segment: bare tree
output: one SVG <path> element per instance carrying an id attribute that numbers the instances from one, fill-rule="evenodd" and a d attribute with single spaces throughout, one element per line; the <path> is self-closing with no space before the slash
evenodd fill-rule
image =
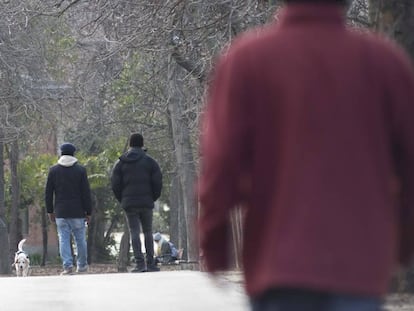
<path id="1" fill-rule="evenodd" d="M 387 34 L 396 40 L 403 46 L 414 60 L 414 38 L 412 34 L 412 30 L 414 26 L 414 2 L 409 0 L 369 0 L 370 8 L 370 16 L 375 30 L 383 32 Z"/>
<path id="2" fill-rule="evenodd" d="M 4 166 L 0 164 L 0 247 L 5 250 L 9 249 L 8 231 L 7 228 L 6 213 L 4 191 Z M 6 274 L 10 273 L 10 268 L 11 268 L 9 260 L 9 252 L 1 252 L 0 257 L 0 274 Z M 4 144 L 0 139 L 0 163 L 4 163 L 3 159 L 4 157 Z M 0 137 L 1 135 L 1 128 L 0 130 Z"/>
<path id="3" fill-rule="evenodd" d="M 370 15 L 373 29 L 384 33 L 394 39 L 403 46 L 414 62 L 414 39 L 412 32 L 414 25 L 414 2 L 409 0 L 369 0 L 370 10 Z M 398 289 L 412 292 L 414 289 L 414 268 L 410 267 L 403 277 L 401 274 L 398 278 Z"/>
<path id="4" fill-rule="evenodd" d="M 84 12 L 77 25 L 80 42 L 102 42 L 99 56 L 91 66 L 91 70 L 82 72 L 88 75 L 96 73 L 97 63 L 110 59 L 122 60 L 126 64 L 134 64 L 134 55 L 139 55 L 142 75 L 134 86 L 138 102 L 130 106 L 133 112 L 137 107 L 139 112 L 145 119 L 130 111 L 125 114 L 109 113 L 106 122 L 118 125 L 122 124 L 125 131 L 138 128 L 146 133 L 149 141 L 171 141 L 166 144 L 173 147 L 168 153 L 160 152 L 168 163 L 172 158 L 175 165 L 170 169 L 172 181 L 175 173 L 178 177 L 180 194 L 171 205 L 183 208 L 184 213 L 177 212 L 178 223 L 186 225 L 186 230 L 180 230 L 181 235 L 188 233 L 184 247 L 189 260 L 198 260 L 198 250 L 193 226 L 197 219 L 197 205 L 194 198 L 194 185 L 197 167 L 197 147 L 199 119 L 202 108 L 205 87 L 214 57 L 234 36 L 252 26 L 262 24 L 270 18 L 273 7 L 266 1 L 190 1 L 168 1 L 143 1 L 139 2 L 121 1 L 116 2 L 98 1 L 91 3 L 75 3 L 70 7 L 61 2 L 55 8 L 55 14 L 80 16 L 80 8 Z M 113 110 L 123 109 L 112 102 L 112 91 L 108 88 L 102 92 L 102 102 L 110 102 Z M 116 69 L 102 81 L 106 83 L 118 77 Z M 148 122 L 147 115 L 158 116 L 150 119 L 154 124 Z M 91 84 L 85 80 L 84 87 L 90 89 Z M 160 117 L 166 118 L 162 125 L 159 121 Z M 168 124 L 172 125 L 172 131 L 168 131 Z M 110 133 L 123 133 L 116 129 Z"/>
<path id="5" fill-rule="evenodd" d="M 194 182 L 198 167 L 198 153 L 199 121 L 202 116 L 204 96 L 216 55 L 241 32 L 271 21 L 280 1 L 252 0 L 219 0 L 205 1 L 199 0 L 113 1 L 99 0 L 95 1 L 25 0 L 21 1 L 9 1 L 2 6 L 0 32 L 0 81 L 0 128 L 3 132 L 3 142 L 10 142 L 32 134 L 33 141 L 39 137 L 54 137 L 54 150 L 64 139 L 69 138 L 78 144 L 81 149 L 93 154 L 99 153 L 107 141 L 127 136 L 131 131 L 141 131 L 152 145 L 151 152 L 160 158 L 167 182 L 174 181 L 180 195 L 170 195 L 170 186 L 166 185 L 163 198 L 175 210 L 171 215 L 180 235 L 176 237 L 187 251 L 189 260 L 198 260 L 198 250 L 193 225 L 197 218 L 197 205 L 194 201 Z M 367 3 L 363 0 L 355 0 L 348 13 L 354 24 L 361 26 L 369 25 L 367 18 Z M 99 222 L 90 226 L 97 235 L 103 235 L 104 215 L 100 213 Z M 39 127 L 27 120 L 41 121 L 48 126 Z M 134 98 L 123 102 L 121 98 Z M 98 212 L 104 212 L 97 206 Z"/>

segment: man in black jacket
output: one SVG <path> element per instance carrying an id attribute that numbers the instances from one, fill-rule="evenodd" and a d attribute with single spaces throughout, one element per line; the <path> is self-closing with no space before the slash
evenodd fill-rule
<path id="1" fill-rule="evenodd" d="M 143 150 L 143 135 L 135 133 L 130 136 L 129 141 L 130 149 L 120 157 L 114 166 L 111 178 L 111 183 L 114 194 L 117 200 L 121 203 L 121 207 L 125 210 L 128 220 L 136 266 L 131 272 L 159 271 L 155 264 L 154 257 L 154 248 L 152 232 L 152 223 L 154 203 L 160 196 L 162 188 L 162 175 L 158 163 Z M 140 231 L 140 223 L 144 236 L 146 255 L 146 266 L 143 254 L 141 250 Z"/>
<path id="2" fill-rule="evenodd" d="M 72 233 L 74 237 L 77 251 L 77 272 L 82 273 L 88 271 L 87 256 L 87 245 L 85 237 L 86 229 L 85 223 L 88 223 L 91 215 L 91 197 L 89 184 L 86 169 L 78 163 L 78 161 L 74 156 L 75 146 L 69 143 L 65 143 L 60 146 L 61 152 L 61 156 L 56 164 L 49 169 L 45 192 L 46 209 L 51 222 L 56 222 L 59 241 L 59 249 L 63 264 L 63 270 L 62 275 L 73 274 L 73 259 L 70 240 Z"/>

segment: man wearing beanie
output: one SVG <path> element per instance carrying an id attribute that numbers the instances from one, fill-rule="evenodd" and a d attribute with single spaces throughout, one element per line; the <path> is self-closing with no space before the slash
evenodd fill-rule
<path id="1" fill-rule="evenodd" d="M 88 268 L 87 257 L 86 229 L 85 222 L 88 223 L 91 215 L 91 197 L 89 184 L 86 169 L 78 163 L 78 161 L 74 156 L 76 149 L 74 145 L 70 143 L 65 143 L 60 146 L 61 154 L 57 164 L 51 167 L 48 174 L 45 192 L 46 209 L 51 222 L 56 222 L 59 241 L 59 249 L 63 264 L 63 270 L 62 275 L 68 275 L 73 273 L 73 258 L 71 249 L 71 235 L 73 235 L 75 240 L 77 252 L 77 273 L 87 272 Z"/>
<path id="2" fill-rule="evenodd" d="M 174 244 L 170 241 L 168 241 L 158 232 L 156 232 L 153 237 L 155 242 L 157 246 L 156 257 L 156 262 L 158 262 L 162 264 L 167 264 L 175 262 L 178 258 L 178 251 Z"/>
<path id="3" fill-rule="evenodd" d="M 246 289 L 251 299 L 253 310 L 271 310 L 380 311 L 393 271 L 411 264 L 414 252 L 414 76 L 411 61 L 397 44 L 376 35 L 354 31 L 345 26 L 346 1 L 332 0 L 287 0 L 278 21 L 261 30 L 248 33 L 236 39 L 223 55 L 215 68 L 204 116 L 201 139 L 201 171 L 199 181 L 200 214 L 199 233 L 206 268 L 211 274 L 228 269 L 231 263 L 231 241 L 230 210 L 235 207 L 242 207 L 244 216 L 243 261 Z"/>
<path id="4" fill-rule="evenodd" d="M 162 185 L 162 175 L 158 163 L 143 150 L 144 141 L 142 134 L 134 133 L 129 138 L 129 150 L 119 157 L 113 168 L 111 179 L 111 183 L 114 194 L 116 198 L 121 204 L 122 209 L 126 212 L 131 238 L 134 256 L 136 265 L 131 272 L 160 271 L 155 263 L 154 254 L 154 247 L 152 231 L 152 223 L 154 203 L 161 195 Z M 140 229 L 140 224 L 144 235 L 144 241 L 146 253 L 146 261 L 141 250 Z"/>

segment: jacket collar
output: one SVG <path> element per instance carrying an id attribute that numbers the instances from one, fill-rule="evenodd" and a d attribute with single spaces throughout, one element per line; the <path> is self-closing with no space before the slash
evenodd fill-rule
<path id="1" fill-rule="evenodd" d="M 327 27 L 334 26 L 345 27 L 345 19 L 346 11 L 344 7 L 338 4 L 327 4 L 317 3 L 315 4 L 298 3 L 287 5 L 283 8 L 279 18 L 279 25 L 282 27 L 291 25 L 302 24 L 310 24 L 308 23 L 326 25 Z"/>

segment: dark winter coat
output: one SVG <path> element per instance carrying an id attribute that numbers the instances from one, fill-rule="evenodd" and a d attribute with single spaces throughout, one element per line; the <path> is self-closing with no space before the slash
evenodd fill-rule
<path id="1" fill-rule="evenodd" d="M 387 292 L 389 279 L 398 263 L 406 265 L 412 261 L 414 252 L 414 74 L 409 58 L 389 40 L 348 29 L 345 25 L 343 8 L 335 5 L 298 3 L 286 6 L 276 24 L 238 39 L 223 56 L 215 71 L 203 126 L 201 175 L 199 183 L 201 204 L 200 235 L 204 259 L 209 272 L 228 268 L 231 227 L 229 213 L 231 208 L 242 205 L 246 207 L 243 237 L 243 262 L 247 291 L 253 297 L 271 288 L 292 287 L 361 295 L 381 296 Z M 395 174 L 399 179 L 399 188 L 395 183 Z"/>
<path id="2" fill-rule="evenodd" d="M 140 148 L 133 147 L 121 156 L 114 166 L 111 178 L 112 189 L 117 200 L 121 203 L 121 207 L 127 211 L 139 208 L 153 208 L 156 200 L 160 197 L 162 188 L 162 174 L 159 165 L 154 159 L 149 156 Z"/>
<path id="3" fill-rule="evenodd" d="M 91 205 L 91 194 L 86 169 L 78 163 L 75 157 L 65 155 L 59 158 L 58 163 L 49 169 L 45 191 L 45 196 L 46 208 L 48 213 L 55 213 L 55 218 L 83 218 L 87 215 L 91 215 L 92 206 Z"/>

